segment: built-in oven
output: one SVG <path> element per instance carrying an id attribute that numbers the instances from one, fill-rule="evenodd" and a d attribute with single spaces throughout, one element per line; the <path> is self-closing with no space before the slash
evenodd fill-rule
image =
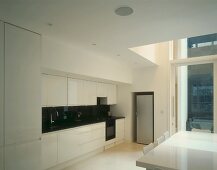
<path id="1" fill-rule="evenodd" d="M 106 141 L 113 139 L 116 137 L 115 132 L 115 127 L 116 129 L 115 124 L 115 119 L 110 119 L 110 118 L 106 120 Z"/>

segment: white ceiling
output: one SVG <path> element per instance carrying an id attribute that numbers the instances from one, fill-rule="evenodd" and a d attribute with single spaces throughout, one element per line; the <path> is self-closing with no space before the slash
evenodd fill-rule
<path id="1" fill-rule="evenodd" d="M 147 63 L 144 59 L 131 51 L 128 48 L 175 39 L 191 36 L 217 32 L 217 0 L 0 0 L 0 19 L 31 29 L 44 35 L 53 37 L 62 41 L 68 42 L 89 50 L 103 57 L 110 57 L 135 66 L 147 65 Z M 124 5 L 132 7 L 135 11 L 132 15 L 125 17 L 118 16 L 114 14 L 114 9 Z M 53 26 L 48 26 L 49 22 Z M 93 46 L 94 42 L 97 45 Z"/>

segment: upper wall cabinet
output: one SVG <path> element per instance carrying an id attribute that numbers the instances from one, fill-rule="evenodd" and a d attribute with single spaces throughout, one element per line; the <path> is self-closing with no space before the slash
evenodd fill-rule
<path id="1" fill-rule="evenodd" d="M 41 85 L 42 93 L 42 106 L 66 106 L 67 104 L 67 78 L 65 77 L 49 75 L 42 74 L 42 87 Z"/>
<path id="2" fill-rule="evenodd" d="M 4 169 L 3 168 L 3 145 L 4 141 L 3 130 L 4 129 L 3 124 L 4 102 L 4 26 L 2 22 L 0 20 L 0 170 Z"/>
<path id="3" fill-rule="evenodd" d="M 107 97 L 107 104 L 109 105 L 116 104 L 117 102 L 117 90 L 116 85 L 104 83 L 97 83 L 97 97 Z"/>
<path id="4" fill-rule="evenodd" d="M 97 105 L 97 97 L 107 97 L 107 104 L 116 104 L 116 85 L 109 84 L 103 83 L 99 83 L 91 81 L 82 80 L 70 78 L 54 76 L 42 74 L 42 85 L 41 89 L 42 93 L 42 106 L 46 107 L 47 106 L 76 106 L 93 105 Z"/>
<path id="5" fill-rule="evenodd" d="M 86 104 L 84 102 L 84 81 L 76 79 L 68 78 L 68 105 L 71 106 L 77 106 Z"/>
<path id="6" fill-rule="evenodd" d="M 41 135 L 41 107 L 40 72 L 40 41 L 41 36 L 35 33 L 17 27 L 9 24 L 5 24 L 5 117 L 5 144 L 12 144 L 24 142 L 29 141 L 38 140 Z"/>
<path id="7" fill-rule="evenodd" d="M 76 79 L 68 78 L 68 105 L 71 106 L 89 105 L 95 105 L 97 104 L 96 91 L 97 90 L 96 83 L 91 81 L 80 80 Z"/>
<path id="8" fill-rule="evenodd" d="M 97 97 L 107 97 L 108 95 L 108 88 L 107 84 L 103 83 L 97 83 Z"/>
<path id="9" fill-rule="evenodd" d="M 85 105 L 96 105 L 97 103 L 97 98 L 96 94 L 97 90 L 97 86 L 96 82 L 88 81 L 84 81 L 84 87 L 83 85 L 84 89 L 84 99 L 83 97 Z"/>
<path id="10" fill-rule="evenodd" d="M 48 90 L 48 80 L 47 75 L 43 74 L 41 76 L 41 103 L 42 107 L 46 107 L 48 103 L 47 88 Z"/>
<path id="11" fill-rule="evenodd" d="M 108 92 L 107 100 L 107 104 L 112 105 L 117 103 L 117 89 L 116 85 L 111 84 L 107 84 L 107 94 Z"/>

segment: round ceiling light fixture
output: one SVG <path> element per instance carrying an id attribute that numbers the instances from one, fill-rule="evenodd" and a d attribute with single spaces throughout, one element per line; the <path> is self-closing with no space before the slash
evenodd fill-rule
<path id="1" fill-rule="evenodd" d="M 115 10 L 115 14 L 121 16 L 128 16 L 132 14 L 134 12 L 132 8 L 128 6 L 124 6 L 120 7 Z"/>

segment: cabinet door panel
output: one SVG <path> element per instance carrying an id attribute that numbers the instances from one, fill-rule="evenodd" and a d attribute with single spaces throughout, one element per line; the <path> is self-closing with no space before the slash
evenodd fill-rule
<path id="1" fill-rule="evenodd" d="M 47 105 L 50 106 L 67 106 L 67 78 L 65 77 L 56 76 L 50 75 L 46 75 L 47 83 L 46 81 L 47 87 Z"/>
<path id="2" fill-rule="evenodd" d="M 93 151 L 102 147 L 104 147 L 105 142 L 104 138 L 99 138 L 101 139 L 91 141 L 88 143 L 81 145 L 80 146 L 80 155 L 85 154 L 89 152 Z"/>
<path id="3" fill-rule="evenodd" d="M 46 169 L 56 165 L 57 163 L 57 134 L 53 133 L 55 134 L 51 134 L 45 135 L 42 137 L 42 165 L 43 169 Z"/>
<path id="4" fill-rule="evenodd" d="M 41 77 L 41 105 L 42 107 L 46 107 L 48 104 L 48 92 L 47 94 L 48 84 L 46 75 L 42 74 Z"/>
<path id="5" fill-rule="evenodd" d="M 38 140 L 33 142 L 25 143 L 17 145 L 9 145 L 5 147 L 5 169 L 8 170 L 38 170 L 42 169 L 41 166 L 41 141 Z"/>
<path id="6" fill-rule="evenodd" d="M 125 120 L 123 119 L 119 119 L 117 120 L 116 121 L 116 141 L 124 140 L 125 132 Z"/>
<path id="7" fill-rule="evenodd" d="M 91 128 L 92 130 L 99 129 L 104 129 L 105 131 L 105 122 L 101 122 L 103 123 L 97 123 L 92 125 Z"/>
<path id="8" fill-rule="evenodd" d="M 117 93 L 116 85 L 110 84 L 107 85 L 108 91 L 108 104 L 112 105 L 110 104 L 116 104 L 117 102 L 117 95 L 116 97 Z"/>
<path id="9" fill-rule="evenodd" d="M 41 107 L 40 70 L 40 35 L 25 30 L 5 23 L 5 140 L 6 144 L 13 144 L 19 142 L 26 141 L 30 141 L 35 139 L 39 139 L 41 135 Z"/>
<path id="10" fill-rule="evenodd" d="M 97 97 L 107 97 L 108 93 L 107 89 L 107 85 L 104 83 L 97 83 Z"/>
<path id="11" fill-rule="evenodd" d="M 75 130 L 77 137 L 76 137 L 78 140 L 78 144 L 80 145 L 86 143 L 88 143 L 91 139 L 92 138 L 91 133 L 91 125 L 87 125 L 87 126 L 76 128 Z"/>
<path id="12" fill-rule="evenodd" d="M 78 145 L 78 140 L 76 132 L 74 130 L 70 130 L 68 131 L 62 132 L 58 134 L 58 161 L 59 163 L 75 158 L 78 154 L 79 150 Z"/>
<path id="13" fill-rule="evenodd" d="M 83 81 L 81 80 L 79 80 L 68 78 L 68 105 L 71 106 L 75 106 L 84 105 L 83 92 Z"/>
<path id="14" fill-rule="evenodd" d="M 92 138 L 92 140 L 100 139 L 101 138 L 105 138 L 105 128 L 103 129 L 98 129 L 92 130 L 91 134 Z"/>
<path id="15" fill-rule="evenodd" d="M 3 133 L 4 126 L 3 126 L 4 104 L 4 26 L 2 22 L 0 20 L 0 149 L 3 145 L 4 138 Z M 2 161 L 2 157 L 0 157 L 0 162 Z"/>
<path id="16" fill-rule="evenodd" d="M 85 103 L 83 104 L 88 105 L 96 105 L 97 103 L 97 99 L 96 95 L 97 85 L 95 82 L 88 81 L 84 81 L 84 90 L 85 94 L 83 94 L 84 96 L 84 101 Z"/>
<path id="17" fill-rule="evenodd" d="M 4 150 L 3 146 L 0 146 L 0 170 L 4 170 L 4 164 L 3 159 L 4 161 L 3 154 L 3 148 Z"/>

